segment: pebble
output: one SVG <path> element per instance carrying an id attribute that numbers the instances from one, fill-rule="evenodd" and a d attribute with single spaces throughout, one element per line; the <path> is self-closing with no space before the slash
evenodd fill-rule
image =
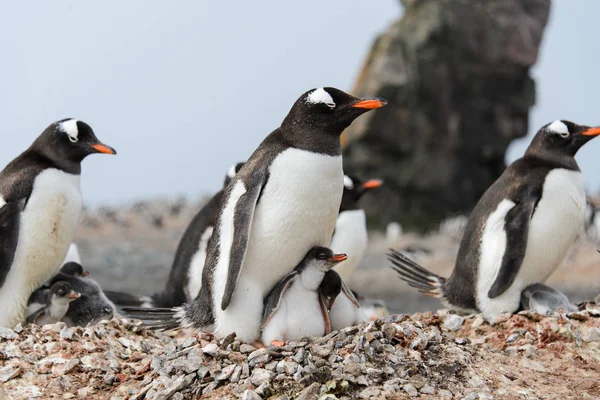
<path id="1" fill-rule="evenodd" d="M 202 351 L 203 353 L 214 357 L 218 355 L 220 350 L 218 345 L 215 343 L 210 343 L 203 347 L 202 346 Z"/>
<path id="2" fill-rule="evenodd" d="M 480 326 L 485 322 L 484 318 L 480 315 L 477 315 L 472 324 L 472 328 L 476 328 Z"/>
<path id="3" fill-rule="evenodd" d="M 242 396 L 242 400 L 262 400 L 260 396 L 253 390 L 248 389 L 244 391 Z"/>
<path id="4" fill-rule="evenodd" d="M 243 343 L 240 345 L 240 349 L 239 351 L 244 354 L 253 352 L 257 349 L 253 346 L 245 343 Z"/>
<path id="5" fill-rule="evenodd" d="M 11 366 L 7 366 L 0 368 L 0 382 L 6 382 L 17 377 L 21 374 L 21 370 L 19 367 L 15 368 Z"/>
<path id="6" fill-rule="evenodd" d="M 446 318 L 444 320 L 444 328 L 450 331 L 458 331 L 464 322 L 464 318 L 463 317 L 456 314 L 447 314 Z"/>
<path id="7" fill-rule="evenodd" d="M 406 384 L 401 388 L 411 397 L 417 397 L 419 393 L 418 392 L 418 391 L 413 384 Z"/>
<path id="8" fill-rule="evenodd" d="M 360 392 L 359 397 L 362 399 L 369 399 L 372 397 L 376 397 L 380 394 L 381 390 L 375 387 L 370 387 L 365 389 Z"/>
<path id="9" fill-rule="evenodd" d="M 269 371 L 265 369 L 259 368 L 255 368 L 252 372 L 250 379 L 253 385 L 258 386 L 266 382 L 267 383 L 271 381 L 275 375 L 272 371 Z"/>
<path id="10" fill-rule="evenodd" d="M 319 397 L 318 396 L 318 395 L 321 384 L 315 382 L 310 385 L 301 391 L 298 397 L 296 397 L 296 400 L 313 400 Z"/>
<path id="11" fill-rule="evenodd" d="M 582 334 L 581 336 L 583 341 L 586 342 L 600 342 L 600 328 L 583 326 L 581 329 Z"/>
<path id="12" fill-rule="evenodd" d="M 19 335 L 12 329 L 3 327 L 0 327 L 0 339 L 11 340 L 18 339 Z"/>

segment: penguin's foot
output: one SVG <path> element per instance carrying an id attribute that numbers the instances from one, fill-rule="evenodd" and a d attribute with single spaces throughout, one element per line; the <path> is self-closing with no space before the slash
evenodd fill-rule
<path id="1" fill-rule="evenodd" d="M 282 347 L 287 344 L 287 341 L 282 341 L 274 340 L 272 341 L 271 341 L 270 345 L 275 347 L 277 348 Z"/>
<path id="2" fill-rule="evenodd" d="M 250 344 L 258 349 L 265 348 L 267 348 L 267 346 L 263 343 L 260 341 L 256 341 L 252 343 Z"/>

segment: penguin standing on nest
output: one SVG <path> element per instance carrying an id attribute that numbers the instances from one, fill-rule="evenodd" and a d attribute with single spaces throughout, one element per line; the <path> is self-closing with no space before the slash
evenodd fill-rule
<path id="1" fill-rule="evenodd" d="M 590 140 L 600 134 L 600 127 L 583 126 L 564 120 L 557 120 L 543 127 L 539 130 L 522 158 L 511 164 L 481 198 L 470 216 L 459 250 L 455 267 L 450 277 L 446 279 L 427 270 L 400 253 L 392 251 L 388 256 L 400 278 L 427 295 L 438 297 L 449 307 L 458 311 L 472 312 L 478 309 L 491 324 L 501 313 L 518 311 L 522 292 L 529 285 L 545 282 L 561 263 L 582 227 L 586 209 L 586 199 L 582 174 L 574 157 L 578 150 Z"/>

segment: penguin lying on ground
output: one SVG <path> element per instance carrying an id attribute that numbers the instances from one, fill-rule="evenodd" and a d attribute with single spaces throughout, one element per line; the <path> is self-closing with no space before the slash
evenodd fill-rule
<path id="1" fill-rule="evenodd" d="M 51 286 L 46 292 L 45 304 L 35 312 L 27 316 L 26 322 L 31 324 L 42 325 L 55 323 L 61 321 L 65 316 L 68 310 L 70 303 L 79 298 L 81 294 L 73 290 L 73 289 L 70 283 L 62 281 L 58 281 Z"/>
<path id="2" fill-rule="evenodd" d="M 88 277 L 87 273 L 80 264 L 71 262 L 64 265 L 59 273 L 53 277 L 50 281 L 32 293 L 28 303 L 27 310 L 28 315 L 33 314 L 41 308 L 45 306 L 45 300 L 51 287 L 58 283 L 65 283 L 71 286 L 73 290 L 81 294 L 79 298 L 73 301 L 70 305 L 66 314 L 61 320 L 71 326 L 84 326 L 95 323 L 101 320 L 112 318 L 115 310 L 115 306 L 105 295 L 98 283 Z"/>
<path id="3" fill-rule="evenodd" d="M 337 218 L 343 190 L 343 179 L 340 135 L 357 117 L 370 110 L 384 106 L 385 101 L 377 99 L 360 99 L 334 88 L 317 88 L 304 93 L 295 103 L 281 125 L 262 142 L 224 191 L 215 228 L 208 246 L 200 293 L 193 303 L 184 305 L 177 309 L 175 324 L 167 310 L 153 310 L 146 313 L 132 310 L 139 317 L 163 318 L 166 325 L 208 329 L 219 338 L 235 332 L 240 340 L 251 342 L 259 340 L 263 300 L 276 284 L 294 269 L 313 246 L 329 246 Z"/>
<path id="4" fill-rule="evenodd" d="M 212 234 L 223 194 L 223 189 L 214 195 L 201 209 L 194 217 L 183 234 L 176 251 L 170 274 L 164 290 L 151 296 L 137 295 L 116 291 L 104 291 L 108 298 L 118 306 L 150 307 L 173 307 L 178 306 L 186 302 L 190 303 L 196 298 L 200 290 L 202 273 L 205 261 L 208 242 Z M 238 163 L 229 169 L 225 178 L 223 188 L 227 187 L 230 181 L 245 163 Z"/>
<path id="5" fill-rule="evenodd" d="M 73 119 L 64 119 L 48 126 L 29 148 L 7 165 L 0 174 L 0 247 L 2 251 L 0 258 L 0 326 L 11 327 L 23 320 L 28 298 L 32 292 L 58 271 L 71 243 L 82 210 L 82 198 L 80 188 L 81 161 L 87 156 L 94 153 L 116 154 L 113 149 L 99 142 L 90 126 L 83 122 Z"/>
<path id="6" fill-rule="evenodd" d="M 574 312 L 580 310 L 577 306 L 571 303 L 567 297 L 562 293 L 544 284 L 536 283 L 525 288 L 521 294 L 521 298 L 520 302 L 522 310 L 530 310 L 545 315 L 549 312 L 561 309 L 567 312 Z"/>
<path id="7" fill-rule="evenodd" d="M 262 342 L 267 345 L 275 341 L 297 340 L 306 336 L 322 336 L 329 333 L 331 329 L 327 308 L 328 306 L 326 297 L 319 290 L 326 273 L 337 264 L 347 259 L 346 254 L 334 254 L 332 250 L 318 246 L 311 249 L 295 269 L 278 283 L 264 300 L 264 305 L 262 321 Z M 327 290 L 329 286 L 324 289 L 330 301 L 334 301 L 333 293 Z M 341 289 L 341 285 L 336 286 Z"/>
<path id="8" fill-rule="evenodd" d="M 532 284 L 544 282 L 560 264 L 582 228 L 586 206 L 586 200 L 583 177 L 574 156 L 583 145 L 600 133 L 600 128 L 593 128 L 558 119 L 539 130 L 522 158 L 511 164 L 481 198 L 469 218 L 460 246 L 455 267 L 450 278 L 445 279 L 427 270 L 400 253 L 392 251 L 388 256 L 401 279 L 425 294 L 440 298 L 449 307 L 458 311 L 471 312 L 478 309 L 492 324 L 502 312 L 514 312 L 518 310 L 523 289 Z"/>

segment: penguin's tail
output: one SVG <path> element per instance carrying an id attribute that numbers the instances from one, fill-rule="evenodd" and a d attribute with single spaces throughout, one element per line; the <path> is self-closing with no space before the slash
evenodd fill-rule
<path id="1" fill-rule="evenodd" d="M 151 329 L 160 330 L 168 330 L 175 329 L 180 327 L 180 322 L 178 318 L 178 313 L 181 307 L 169 308 L 156 308 L 134 307 L 125 307 L 121 309 L 126 315 L 127 318 L 142 320 L 143 325 Z"/>
<path id="2" fill-rule="evenodd" d="M 426 295 L 438 298 L 443 298 L 444 294 L 443 290 L 446 279 L 427 270 L 405 255 L 395 250 L 391 249 L 387 256 L 392 263 L 391 268 L 397 272 L 400 278 L 410 286 L 415 288 Z"/>
<path id="3" fill-rule="evenodd" d="M 108 299 L 118 306 L 149 308 L 155 307 L 155 303 L 153 298 L 149 296 L 131 294 L 123 292 L 107 290 L 103 290 Z"/>

